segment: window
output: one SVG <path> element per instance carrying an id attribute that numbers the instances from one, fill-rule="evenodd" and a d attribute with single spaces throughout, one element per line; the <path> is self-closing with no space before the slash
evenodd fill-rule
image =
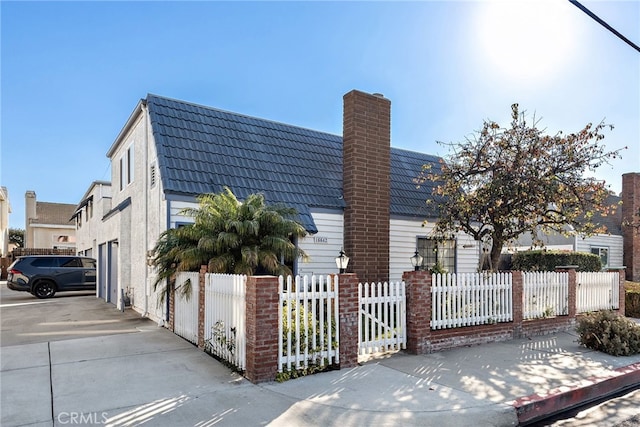
<path id="1" fill-rule="evenodd" d="M 119 163 L 120 179 L 120 190 L 121 192 L 124 188 L 125 176 L 124 162 L 124 158 L 125 157 L 121 158 Z"/>
<path id="2" fill-rule="evenodd" d="M 602 264 L 602 268 L 608 266 L 608 254 L 609 248 L 605 247 L 591 247 L 591 253 L 599 256 Z"/>
<path id="3" fill-rule="evenodd" d="M 120 171 L 120 191 L 122 191 L 126 185 L 130 184 L 134 179 L 134 147 L 132 143 L 131 145 L 126 151 L 122 158 L 121 156 L 119 163 Z"/>
<path id="4" fill-rule="evenodd" d="M 92 259 L 84 258 L 81 259 L 81 260 L 83 268 L 96 268 L 96 261 Z"/>
<path id="5" fill-rule="evenodd" d="M 445 271 L 452 273 L 456 272 L 456 259 L 455 255 L 456 244 L 456 240 L 441 240 L 419 237 L 417 240 L 417 249 L 423 259 L 421 270 L 431 269 L 437 262 Z"/>
<path id="6" fill-rule="evenodd" d="M 134 177 L 134 160 L 133 145 L 128 148 L 127 153 L 127 184 L 129 184 L 133 181 Z"/>
<path id="7" fill-rule="evenodd" d="M 37 267 L 58 267 L 58 258 L 52 257 L 44 257 L 40 258 L 35 258 L 32 263 L 32 266 Z"/>
<path id="8" fill-rule="evenodd" d="M 69 258 L 67 259 L 62 259 L 61 267 L 65 268 L 76 267 L 82 267 L 82 263 L 80 259 L 78 258 Z"/>

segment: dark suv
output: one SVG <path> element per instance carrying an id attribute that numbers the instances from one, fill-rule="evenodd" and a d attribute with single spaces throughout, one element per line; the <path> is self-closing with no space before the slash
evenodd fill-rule
<path id="1" fill-rule="evenodd" d="M 96 290 L 96 261 L 92 258 L 76 256 L 42 255 L 44 256 L 22 256 L 12 263 L 8 270 L 7 284 L 10 289 L 18 291 L 28 291 L 38 298 L 49 298 L 59 291 Z"/>

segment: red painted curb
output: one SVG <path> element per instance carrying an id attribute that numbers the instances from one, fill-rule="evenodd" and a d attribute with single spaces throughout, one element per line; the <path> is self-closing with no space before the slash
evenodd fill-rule
<path id="1" fill-rule="evenodd" d="M 551 390 L 547 395 L 542 396 L 535 394 L 517 399 L 513 404 L 520 424 L 534 421 L 589 402 L 617 392 L 634 385 L 640 384 L 640 362 L 620 368 L 615 369 L 609 377 L 596 377 L 585 380 L 580 385 L 572 387 L 562 387 Z"/>

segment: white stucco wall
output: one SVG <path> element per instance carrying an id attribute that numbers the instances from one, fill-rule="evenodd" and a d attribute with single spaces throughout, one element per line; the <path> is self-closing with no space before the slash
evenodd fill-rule
<path id="1" fill-rule="evenodd" d="M 33 247 L 38 248 L 45 248 L 76 249 L 76 233 L 75 226 L 71 225 L 67 226 L 52 224 L 31 224 L 30 227 L 32 229 L 33 237 Z M 59 236 L 68 236 L 68 242 L 59 242 L 58 240 Z"/>
<path id="2" fill-rule="evenodd" d="M 111 208 L 111 189 L 110 185 L 101 183 L 92 183 L 84 198 L 93 197 L 90 207 L 85 205 L 81 210 L 82 219 L 78 226 L 78 221 L 76 218 L 76 249 L 78 254 L 84 254 L 89 250 L 92 254 L 92 258 L 97 258 L 97 252 L 98 242 L 103 241 L 102 235 L 104 234 L 103 229 L 103 217 Z"/>
<path id="3" fill-rule="evenodd" d="M 94 198 L 94 216 L 88 227 L 82 227 L 82 249 L 92 247 L 94 258 L 99 259 L 99 246 L 105 248 L 113 242 L 118 242 L 117 279 L 117 290 L 118 300 L 122 289 L 132 296 L 132 308 L 158 322 L 165 318 L 165 306 L 158 297 L 158 293 L 153 290 L 154 275 L 152 270 L 147 264 L 147 251 L 153 248 L 160 233 L 166 229 L 166 213 L 157 164 L 157 158 L 146 111 L 144 109 L 131 118 L 131 125 L 114 144 L 111 154 L 111 191 Z M 130 183 L 125 182 L 121 190 L 120 186 L 121 175 L 120 166 L 120 159 L 126 156 L 130 147 L 132 154 L 133 175 Z M 149 167 L 152 164 L 156 165 L 156 184 L 151 186 L 149 180 Z M 131 203 L 116 211 L 115 210 L 130 197 Z M 104 277 L 104 272 L 98 271 L 98 277 Z M 107 218 L 102 218 L 111 211 Z"/>
<path id="4" fill-rule="evenodd" d="M 8 255 L 9 241 L 9 215 L 11 211 L 10 206 L 8 191 L 5 187 L 0 187 L 0 257 L 4 257 Z"/>

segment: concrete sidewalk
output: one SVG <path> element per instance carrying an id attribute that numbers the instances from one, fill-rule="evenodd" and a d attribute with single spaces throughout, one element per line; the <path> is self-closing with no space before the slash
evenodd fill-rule
<path id="1" fill-rule="evenodd" d="M 578 347 L 575 334 L 566 333 L 458 349 L 429 355 L 413 356 L 400 353 L 369 361 L 355 368 L 318 374 L 281 383 L 252 384 L 179 337 L 149 321 L 133 333 L 10 346 L 1 348 L 1 426 L 38 426 L 93 425 L 129 426 L 145 424 L 151 426 L 403 426 L 518 426 L 518 413 L 525 404 L 537 401 L 547 404 L 551 400 L 571 401 L 559 396 L 572 390 L 585 391 L 599 385 L 598 393 L 607 392 L 601 387 L 614 377 L 633 382 L 640 373 L 640 357 L 615 357 Z"/>

